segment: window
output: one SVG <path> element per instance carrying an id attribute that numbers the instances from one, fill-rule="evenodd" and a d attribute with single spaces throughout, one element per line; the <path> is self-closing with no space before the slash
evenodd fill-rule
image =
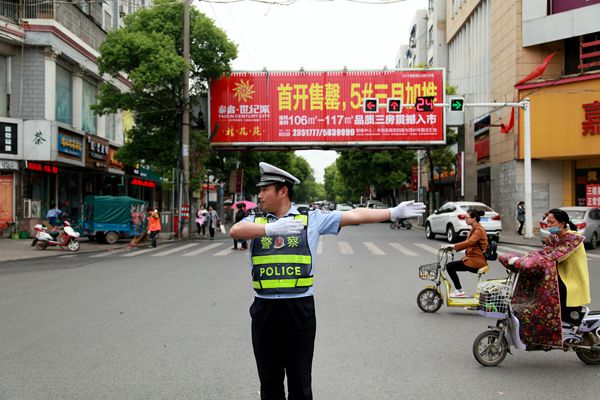
<path id="1" fill-rule="evenodd" d="M 109 114 L 105 116 L 106 126 L 106 133 L 105 135 L 107 139 L 114 141 L 115 139 L 115 135 L 116 115 L 114 114 Z"/>
<path id="2" fill-rule="evenodd" d="M 56 93 L 55 116 L 55 120 L 58 122 L 62 122 L 68 124 L 72 124 L 72 87 L 71 72 L 57 64 L 56 67 Z"/>
<path id="3" fill-rule="evenodd" d="M 96 103 L 96 95 L 97 91 L 96 86 L 92 84 L 85 80 L 83 80 L 82 112 L 82 129 L 86 132 L 97 134 L 97 120 L 96 115 L 90 107 Z"/>

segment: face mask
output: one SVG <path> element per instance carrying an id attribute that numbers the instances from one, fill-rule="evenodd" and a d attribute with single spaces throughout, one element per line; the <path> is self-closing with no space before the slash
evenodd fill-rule
<path id="1" fill-rule="evenodd" d="M 560 228 L 555 226 L 549 228 L 549 233 L 552 234 L 556 234 L 560 232 Z"/>

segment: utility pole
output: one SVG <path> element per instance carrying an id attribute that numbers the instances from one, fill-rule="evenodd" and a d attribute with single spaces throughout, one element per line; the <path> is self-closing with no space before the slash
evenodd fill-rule
<path id="1" fill-rule="evenodd" d="M 185 66 L 183 82 L 183 102 L 182 125 L 182 151 L 183 173 L 183 201 L 188 205 L 187 222 L 182 231 L 182 238 L 189 239 L 189 224 L 191 220 L 190 200 L 189 191 L 189 150 L 190 108 L 189 82 L 190 48 L 190 0 L 184 0 L 183 9 L 183 56 L 186 64 Z M 183 220 L 179 222 L 184 223 Z"/>

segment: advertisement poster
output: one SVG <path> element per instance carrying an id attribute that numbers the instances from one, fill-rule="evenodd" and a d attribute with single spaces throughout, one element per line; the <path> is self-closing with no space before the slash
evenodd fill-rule
<path id="1" fill-rule="evenodd" d="M 211 82 L 209 99 L 211 143 L 218 146 L 238 147 L 247 146 L 257 147 L 290 146 L 314 146 L 343 147 L 351 145 L 385 146 L 403 144 L 442 144 L 445 140 L 444 107 L 435 106 L 431 111 L 417 112 L 414 106 L 419 98 L 433 99 L 433 104 L 444 103 L 444 69 L 428 69 L 424 70 L 309 72 L 238 72 Z M 387 107 L 388 99 L 401 99 L 402 109 L 388 112 Z M 365 99 L 376 99 L 379 106 L 376 110 L 365 111 Z"/>
<path id="2" fill-rule="evenodd" d="M 13 172 L 8 174 L 0 174 L 0 225 L 4 225 L 4 224 L 9 222 L 13 222 Z"/>

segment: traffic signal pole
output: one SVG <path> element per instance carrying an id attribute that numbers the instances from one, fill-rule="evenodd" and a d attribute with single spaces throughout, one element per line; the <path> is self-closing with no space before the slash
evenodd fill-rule
<path id="1" fill-rule="evenodd" d="M 183 101 L 182 124 L 182 157 L 183 165 L 182 194 L 183 200 L 188 207 L 187 219 L 185 225 L 183 225 L 185 218 L 180 218 L 179 222 L 181 225 L 180 231 L 182 234 L 180 238 L 186 239 L 189 238 L 191 215 L 191 211 L 189 208 L 190 201 L 189 188 L 189 139 L 190 119 L 189 115 L 190 111 L 189 104 L 189 77 L 190 73 L 189 69 L 190 59 L 190 0 L 184 0 L 183 15 L 183 57 L 186 63 L 183 80 Z M 180 203 L 180 216 L 182 215 L 181 210 L 183 204 Z"/>
<path id="2" fill-rule="evenodd" d="M 465 103 L 463 107 L 514 107 L 523 109 L 524 113 L 524 130 L 523 134 L 524 138 L 524 191 L 525 213 L 525 238 L 533 238 L 533 225 L 532 202 L 532 178 L 531 155 L 531 134 L 530 111 L 530 101 L 528 97 L 519 102 L 504 102 L 482 103 Z M 474 149 L 467 147 L 467 139 L 465 136 L 465 170 L 476 170 L 476 165 L 466 165 L 467 162 L 476 163 L 474 155 Z M 441 107 L 450 107 L 452 104 L 439 103 L 434 106 Z M 471 151 L 471 160 L 466 154 Z M 465 185 L 465 194 L 467 191 L 467 185 Z"/>

